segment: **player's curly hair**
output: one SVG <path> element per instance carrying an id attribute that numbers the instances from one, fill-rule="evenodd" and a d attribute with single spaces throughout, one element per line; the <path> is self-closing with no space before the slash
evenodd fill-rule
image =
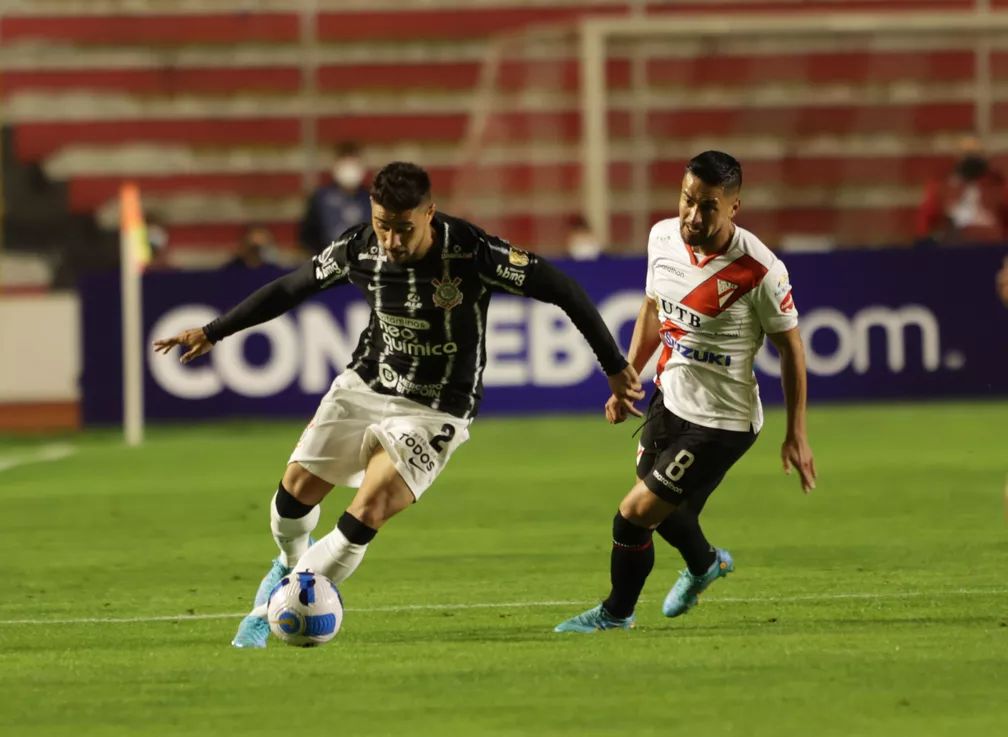
<path id="1" fill-rule="evenodd" d="M 382 168 L 376 175 L 370 189 L 370 196 L 379 205 L 392 212 L 401 212 L 413 209 L 430 200 L 431 184 L 429 176 L 423 168 L 409 162 L 391 162 Z"/>
<path id="2" fill-rule="evenodd" d="M 732 156 L 724 152 L 713 150 L 708 150 L 692 158 L 687 165 L 686 170 L 709 186 L 721 186 L 726 193 L 739 191 L 742 184 L 742 171 L 741 164 Z"/>

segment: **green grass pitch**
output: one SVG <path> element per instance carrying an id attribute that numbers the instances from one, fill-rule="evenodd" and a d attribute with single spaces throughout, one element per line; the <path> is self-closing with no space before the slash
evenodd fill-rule
<path id="1" fill-rule="evenodd" d="M 227 644 L 274 552 L 265 509 L 300 427 L 291 423 L 232 423 L 152 428 L 144 448 L 126 449 L 111 431 L 64 438 L 77 452 L 59 460 L 28 462 L 58 440 L 0 439 L 0 735 L 271 735 L 843 735 L 994 735 L 1008 730 L 1008 546 L 1005 514 L 1008 402 L 953 404 L 813 407 L 810 431 L 820 473 L 819 487 L 809 498 L 779 468 L 782 413 L 771 412 L 762 437 L 713 496 L 703 517 L 709 537 L 735 554 L 737 573 L 714 584 L 697 609 L 674 621 L 662 618 L 658 605 L 682 565 L 676 552 L 657 539 L 657 562 L 638 610 L 638 630 L 581 636 L 552 634 L 552 625 L 592 604 L 607 592 L 611 517 L 633 474 L 632 424 L 612 428 L 596 416 L 478 420 L 466 444 L 422 502 L 383 528 L 356 575 L 342 586 L 347 609 L 343 632 L 326 647 L 302 651 L 273 641 L 267 651 L 235 651 Z M 337 489 L 323 508 L 322 532 L 331 528 L 350 495 Z"/>

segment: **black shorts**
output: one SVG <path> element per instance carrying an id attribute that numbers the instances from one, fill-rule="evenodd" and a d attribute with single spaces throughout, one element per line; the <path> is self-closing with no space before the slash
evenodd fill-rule
<path id="1" fill-rule="evenodd" d="M 678 505 L 686 504 L 697 513 L 701 511 L 708 497 L 719 484 L 729 469 L 755 442 L 757 433 L 751 431 L 734 431 L 701 426 L 680 418 L 665 407 L 661 390 L 656 389 L 650 401 L 640 442 L 641 449 L 638 456 L 637 475 L 652 492 L 667 502 Z"/>

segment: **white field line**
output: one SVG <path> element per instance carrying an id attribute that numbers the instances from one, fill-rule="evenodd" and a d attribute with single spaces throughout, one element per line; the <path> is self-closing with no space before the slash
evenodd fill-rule
<path id="1" fill-rule="evenodd" d="M 959 590 L 903 592 L 819 594 L 788 596 L 746 597 L 726 597 L 705 599 L 705 604 L 711 604 L 817 602 L 841 601 L 846 600 L 880 601 L 930 597 L 965 596 L 995 596 L 1008 595 L 1008 589 L 957 589 Z M 126 617 L 41 618 L 0 620 L 0 625 L 120 624 L 181 621 L 214 620 L 240 618 L 249 612 L 236 612 Z M 445 604 L 423 604 L 358 608 L 348 607 L 345 611 L 353 613 L 390 613 L 414 611 L 461 610 L 482 609 L 513 609 L 564 606 L 585 606 L 591 603 L 585 600 L 545 600 L 538 601 L 467 603 Z M 641 603 L 647 603 L 648 599 L 642 599 Z"/>
<path id="2" fill-rule="evenodd" d="M 0 473 L 15 467 L 32 463 L 56 461 L 73 455 L 78 450 L 74 446 L 67 444 L 49 444 L 19 455 L 0 456 Z"/>

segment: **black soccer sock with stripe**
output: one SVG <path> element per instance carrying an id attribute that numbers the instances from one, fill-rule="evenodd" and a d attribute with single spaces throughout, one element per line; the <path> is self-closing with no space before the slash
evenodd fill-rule
<path id="1" fill-rule="evenodd" d="M 606 611 L 615 618 L 624 618 L 632 614 L 645 582 L 654 564 L 654 549 L 651 530 L 628 521 L 618 511 L 613 522 L 613 544 L 611 556 L 611 592 L 603 604 Z"/>
<path id="2" fill-rule="evenodd" d="M 716 559 L 716 551 L 703 534 L 697 514 L 689 510 L 677 509 L 664 520 L 656 529 L 659 535 L 679 551 L 692 574 L 698 576 L 708 571 Z"/>

